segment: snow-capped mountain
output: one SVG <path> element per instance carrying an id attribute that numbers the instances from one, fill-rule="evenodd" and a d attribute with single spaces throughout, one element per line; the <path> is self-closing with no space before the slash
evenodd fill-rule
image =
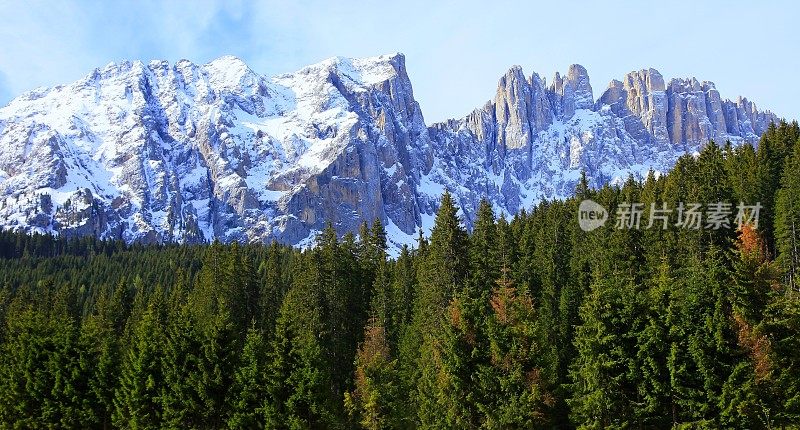
<path id="1" fill-rule="evenodd" d="M 517 66 L 501 77 L 495 98 L 466 117 L 427 126 L 413 92 L 402 53 L 362 59 L 332 58 L 293 73 L 270 78 L 259 75 L 236 57 L 222 57 L 202 66 L 183 60 L 173 65 L 162 61 L 112 63 L 71 84 L 28 92 L 0 110 L 0 226 L 9 229 L 149 242 L 252 241 L 278 240 L 290 244 L 306 245 L 329 219 L 340 233 L 356 231 L 361 221 L 381 217 L 395 246 L 413 242 L 419 228 L 430 229 L 440 194 L 448 188 L 461 206 L 467 226 L 484 195 L 503 213 L 513 213 L 542 199 L 570 195 L 582 169 L 595 185 L 670 167 L 681 154 L 697 152 L 707 140 L 756 141 L 776 115 L 760 111 L 748 99 L 722 100 L 713 83 L 688 79 L 665 80 L 655 69 L 632 72 L 621 81 L 613 81 L 596 102 L 586 69 L 574 64 L 564 77 L 557 73 L 549 85 L 535 73 L 527 78 Z"/>

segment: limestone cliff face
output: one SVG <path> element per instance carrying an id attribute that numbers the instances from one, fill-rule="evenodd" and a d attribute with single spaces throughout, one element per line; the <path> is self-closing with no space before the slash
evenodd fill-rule
<path id="1" fill-rule="evenodd" d="M 576 109 L 591 109 L 594 103 L 594 98 L 588 74 L 585 68 L 580 65 L 574 64 L 569 67 L 567 74 L 563 78 L 557 71 L 551 84 L 548 88 L 548 97 L 555 116 L 562 119 L 569 119 L 574 115 Z"/>
<path id="2" fill-rule="evenodd" d="M 402 55 L 398 55 L 388 60 L 391 67 L 384 79 L 361 88 L 344 85 L 336 72 L 332 70 L 328 77 L 331 83 L 341 94 L 357 117 L 352 126 L 341 134 L 343 151 L 325 156 L 331 161 L 320 173 L 310 177 L 304 186 L 288 200 L 287 212 L 301 214 L 300 219 L 291 218 L 287 219 L 287 228 L 279 238 L 291 242 L 298 241 L 323 228 L 326 221 L 330 221 L 341 231 L 356 231 L 363 220 L 391 220 L 400 230 L 412 232 L 420 222 L 420 210 L 413 191 L 417 181 L 415 172 L 424 172 L 431 168 L 432 158 L 427 131 L 419 105 L 415 100 Z"/>
<path id="3" fill-rule="evenodd" d="M 0 225 L 7 229 L 93 236 L 143 242 L 268 241 L 307 245 L 328 220 L 341 232 L 356 231 L 362 220 L 383 219 L 393 247 L 412 243 L 420 227 L 428 233 L 441 193 L 449 189 L 463 210 L 463 219 L 469 227 L 481 198 L 488 198 L 497 211 L 512 214 L 543 199 L 570 195 L 582 170 L 597 185 L 670 167 L 678 156 L 698 150 L 710 139 L 755 142 L 776 116 L 759 110 L 748 99 L 724 100 L 712 83 L 688 78 L 666 81 L 655 69 L 638 70 L 612 82 L 596 102 L 586 68 L 575 64 L 548 83 L 534 72 L 527 77 L 519 66 L 511 68 L 500 80 L 494 98 L 465 117 L 427 126 L 414 94 L 402 53 L 362 59 L 333 58 L 292 73 L 269 78 L 259 75 L 236 57 L 223 57 L 202 66 L 184 60 L 174 64 L 162 61 L 112 63 L 71 84 L 25 93 L 0 110 Z"/>
<path id="4" fill-rule="evenodd" d="M 710 140 L 723 142 L 727 140 L 755 142 L 766 129 L 770 122 L 778 120 L 771 112 L 758 112 L 754 106 L 748 108 L 746 100 L 731 101 L 723 100 L 712 82 L 705 81 L 701 82 L 694 78 L 686 79 L 672 79 L 666 86 L 660 73 L 652 68 L 629 73 L 622 81 L 613 81 L 598 101 L 595 109 L 607 105 L 619 116 L 626 117 L 626 130 L 639 140 L 650 139 L 660 150 L 694 151 Z M 744 126 L 740 126 L 738 118 L 743 118 Z"/>
<path id="5" fill-rule="evenodd" d="M 617 115 L 624 119 L 626 131 L 632 135 L 635 139 L 649 143 L 661 149 L 668 149 L 670 141 L 667 126 L 667 98 L 663 76 L 656 69 L 648 69 L 630 73 L 621 81 L 614 80 L 597 102 L 597 108 L 607 105 Z"/>
<path id="6" fill-rule="evenodd" d="M 575 89 L 575 109 L 590 109 L 594 102 L 594 98 L 587 70 L 581 65 L 574 64 L 570 66 L 568 74 L 568 80 Z"/>

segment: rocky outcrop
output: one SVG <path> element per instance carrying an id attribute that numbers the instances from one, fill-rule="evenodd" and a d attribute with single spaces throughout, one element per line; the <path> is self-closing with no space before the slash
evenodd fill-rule
<path id="1" fill-rule="evenodd" d="M 640 141 L 649 141 L 661 151 L 695 151 L 710 140 L 740 142 L 744 141 L 755 142 L 766 129 L 770 122 L 777 121 L 777 117 L 769 112 L 759 112 L 753 107 L 748 111 L 744 106 L 747 102 L 723 100 L 712 82 L 700 82 L 696 79 L 672 79 L 666 86 L 660 73 L 652 68 L 629 73 L 622 81 L 613 81 L 595 105 L 596 110 L 608 105 L 616 115 L 625 119 L 625 130 Z M 749 124 L 741 128 L 737 119 L 742 117 L 746 118 L 743 123 Z"/>
<path id="2" fill-rule="evenodd" d="M 667 96 L 665 90 L 664 79 L 655 68 L 628 73 L 622 81 L 613 80 L 608 88 L 598 101 L 596 108 L 600 109 L 604 106 L 609 106 L 612 112 L 623 119 L 626 131 L 638 141 L 646 142 L 662 150 L 666 150 L 669 146 L 670 141 L 667 124 Z"/>
<path id="3" fill-rule="evenodd" d="M 583 66 L 575 64 L 571 65 L 566 76 L 562 78 L 558 71 L 555 75 L 551 84 L 548 89 L 550 101 L 557 117 L 563 119 L 570 119 L 574 114 L 576 109 L 590 109 L 594 103 L 594 99 L 587 71 Z"/>

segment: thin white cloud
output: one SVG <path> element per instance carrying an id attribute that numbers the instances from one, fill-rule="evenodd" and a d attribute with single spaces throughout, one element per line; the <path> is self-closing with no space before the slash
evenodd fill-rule
<path id="1" fill-rule="evenodd" d="M 612 79 L 644 67 L 657 67 L 666 78 L 692 76 L 715 81 L 723 97 L 734 98 L 741 93 L 784 116 L 800 117 L 796 102 L 800 94 L 794 71 L 800 68 L 800 58 L 792 55 L 800 41 L 792 21 L 798 14 L 798 4 L 787 0 L 769 8 L 748 3 L 679 1 L 642 6 L 624 1 L 581 2 L 568 8 L 556 2 L 540 4 L 496 0 L 489 2 L 475 0 L 436 2 L 413 0 L 397 3 L 365 1 L 193 1 L 168 1 L 80 2 L 58 1 L 0 2 L 0 15 L 6 18 L 0 29 L 0 70 L 6 75 L 8 90 L 15 95 L 38 86 L 72 81 L 109 61 L 162 58 L 173 61 L 183 58 L 202 63 L 227 53 L 242 57 L 255 70 L 268 75 L 287 72 L 334 55 L 367 56 L 397 51 L 404 52 L 416 95 L 429 122 L 465 114 L 492 97 L 497 80 L 512 64 L 520 64 L 528 74 L 535 71 L 549 80 L 555 71 L 565 72 L 571 63 L 581 63 L 588 69 L 597 98 Z"/>

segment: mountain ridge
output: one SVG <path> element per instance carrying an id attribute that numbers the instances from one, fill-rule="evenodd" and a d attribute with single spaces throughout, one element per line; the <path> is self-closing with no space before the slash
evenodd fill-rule
<path id="1" fill-rule="evenodd" d="M 143 242 L 260 241 L 275 240 L 301 246 L 310 244 L 327 219 L 341 232 L 356 231 L 362 220 L 383 219 L 394 248 L 413 243 L 419 229 L 429 231 L 441 192 L 448 188 L 460 205 L 465 223 L 470 226 L 480 198 L 487 197 L 498 212 L 512 214 L 543 199 L 569 195 L 581 171 L 586 171 L 594 186 L 669 168 L 680 155 L 697 151 L 709 140 L 755 143 L 775 116 L 744 98 L 723 101 L 713 83 L 692 78 L 665 80 L 654 68 L 633 72 L 614 82 L 595 100 L 587 70 L 573 64 L 564 76 L 557 73 L 550 84 L 534 72 L 528 77 L 515 65 L 499 81 L 495 97 L 466 116 L 428 125 L 414 96 L 403 53 L 357 59 L 334 57 L 290 73 L 269 78 L 258 74 L 237 57 L 224 56 L 201 66 L 183 59 L 173 64 L 163 61 L 110 63 L 74 83 L 26 92 L 0 109 L 0 223 L 4 229 L 93 236 Z"/>

